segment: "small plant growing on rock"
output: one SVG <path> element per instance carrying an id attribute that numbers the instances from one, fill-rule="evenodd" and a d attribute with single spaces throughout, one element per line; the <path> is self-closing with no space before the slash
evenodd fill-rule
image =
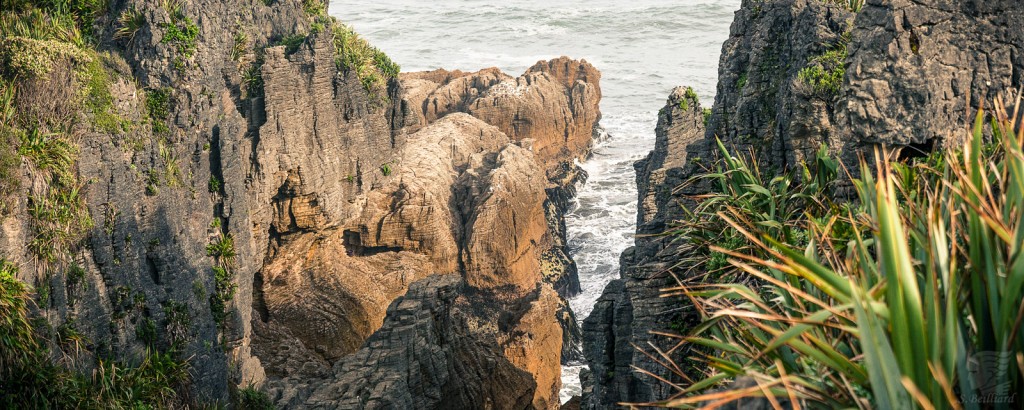
<path id="1" fill-rule="evenodd" d="M 187 305 L 173 301 L 168 301 L 163 304 L 163 309 L 165 317 L 165 331 L 172 350 L 177 350 L 188 340 L 189 336 L 192 318 Z"/>
<path id="2" fill-rule="evenodd" d="M 392 173 L 392 169 L 390 165 L 391 164 L 385 163 L 381 165 L 380 169 L 382 174 L 386 177 L 391 175 Z"/>
<path id="3" fill-rule="evenodd" d="M 235 402 L 235 407 L 240 409 L 253 410 L 273 410 L 276 408 L 267 394 L 259 390 L 254 386 L 251 385 L 243 389 L 237 391 Z"/>
<path id="4" fill-rule="evenodd" d="M 145 23 L 145 16 L 133 6 L 123 11 L 118 18 L 119 27 L 114 35 L 114 39 L 126 39 L 128 44 L 132 44 L 136 35 Z"/>
<path id="5" fill-rule="evenodd" d="M 166 30 L 161 41 L 162 44 L 169 44 L 174 47 L 178 54 L 175 58 L 174 64 L 177 69 L 183 70 L 185 66 L 185 61 L 192 58 L 197 48 L 197 39 L 199 32 L 198 26 L 188 17 L 181 12 L 180 4 L 170 12 L 172 19 L 172 23 L 165 23 L 160 26 Z"/>
<path id="6" fill-rule="evenodd" d="M 689 109 L 691 103 L 696 105 L 699 101 L 699 98 L 695 91 L 694 91 L 692 87 L 687 87 L 684 93 L 683 99 L 682 97 L 679 102 L 679 106 L 680 110 L 685 111 Z"/>
<path id="7" fill-rule="evenodd" d="M 290 55 L 298 51 L 299 48 L 304 44 L 307 37 L 306 35 L 296 34 L 291 34 L 293 35 L 286 36 L 280 39 L 280 40 L 274 44 L 278 46 L 284 45 L 285 49 L 285 54 Z"/>
<path id="8" fill-rule="evenodd" d="M 845 74 L 845 62 L 847 55 L 847 46 L 845 41 L 839 41 L 841 42 L 823 54 L 810 60 L 809 65 L 799 72 L 798 77 L 800 80 L 812 87 L 815 92 L 828 96 L 834 96 L 839 93 Z"/>
<path id="9" fill-rule="evenodd" d="M 216 193 L 220 191 L 222 185 L 220 180 L 214 176 L 211 175 L 211 176 L 208 183 L 208 188 L 209 192 L 214 193 Z"/>
<path id="10" fill-rule="evenodd" d="M 170 113 L 170 109 L 169 105 L 170 99 L 170 88 L 149 89 L 145 94 L 146 99 L 145 104 L 148 115 L 152 121 L 153 132 L 162 134 L 170 131 L 165 122 Z"/>
<path id="11" fill-rule="evenodd" d="M 303 9 L 308 15 L 313 16 L 320 16 L 326 14 L 326 6 L 323 0 L 303 0 Z"/>
<path id="12" fill-rule="evenodd" d="M 333 43 L 336 52 L 335 61 L 339 70 L 347 73 L 354 71 L 364 87 L 369 91 L 383 89 L 387 81 L 396 77 L 400 71 L 399 65 L 395 63 L 385 54 L 358 36 L 352 28 L 338 22 L 332 18 L 328 21 L 331 25 L 331 32 L 333 36 Z"/>
<path id="13" fill-rule="evenodd" d="M 249 46 L 249 39 L 247 34 L 241 26 L 238 26 L 233 38 L 234 44 L 231 51 L 231 59 L 234 61 L 240 61 L 241 56 L 245 54 Z"/>
<path id="14" fill-rule="evenodd" d="M 227 316 L 227 306 L 233 298 L 237 289 L 237 285 L 233 284 L 231 272 L 226 268 L 218 266 L 213 268 L 214 274 L 214 290 L 210 297 L 209 302 L 212 315 L 216 323 L 223 324 Z"/>
<path id="15" fill-rule="evenodd" d="M 242 71 L 241 77 L 242 83 L 246 92 L 246 98 L 261 96 L 263 91 L 263 83 L 261 66 L 258 62 Z"/>
<path id="16" fill-rule="evenodd" d="M 232 260 L 236 255 L 233 243 L 233 239 L 231 235 L 224 235 L 214 242 L 207 245 L 206 249 L 207 255 L 227 261 Z"/>
<path id="17" fill-rule="evenodd" d="M 156 170 L 151 168 L 147 171 L 147 175 L 146 196 L 154 196 L 158 194 L 159 190 L 160 180 L 159 175 Z"/>

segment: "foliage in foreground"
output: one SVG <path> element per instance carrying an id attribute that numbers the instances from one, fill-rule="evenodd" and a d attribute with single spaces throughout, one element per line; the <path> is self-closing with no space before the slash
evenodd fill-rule
<path id="1" fill-rule="evenodd" d="M 16 278 L 17 268 L 0 258 L 0 408 L 80 408 L 91 409 L 152 408 L 171 408 L 181 406 L 179 392 L 189 380 L 187 363 L 176 360 L 173 352 L 150 352 L 135 364 L 99 359 L 91 375 L 82 374 L 68 369 L 54 362 L 47 347 L 47 340 L 38 335 L 28 319 L 30 288 Z"/>
<path id="2" fill-rule="evenodd" d="M 660 406 L 690 408 L 708 402 L 716 406 L 745 396 L 797 400 L 812 408 L 841 408 L 1008 409 L 1020 405 L 1024 388 L 1024 340 L 1020 335 L 1024 308 L 1024 148 L 1024 136 L 1018 115 L 997 102 L 991 113 L 979 112 L 971 137 L 963 144 L 904 164 L 878 154 L 873 169 L 862 162 L 861 178 L 854 181 L 860 202 L 836 206 L 820 184 L 829 184 L 831 167 L 819 162 L 816 173 L 805 170 L 802 184 L 793 189 L 789 177 L 766 178 L 721 147 L 725 159 L 720 172 L 708 176 L 719 184 L 719 192 L 698 206 L 691 221 L 673 234 L 695 242 L 694 252 L 704 252 L 712 275 L 697 278 L 667 292 L 689 296 L 705 321 L 678 339 L 702 352 L 705 373 L 696 378 L 675 368 L 679 377 L 692 382 Z M 758 387 L 717 394 L 708 391 L 740 376 L 756 379 Z M 713 238 L 724 231 L 728 239 L 725 243 Z M 710 234 L 703 229 L 730 227 Z"/>

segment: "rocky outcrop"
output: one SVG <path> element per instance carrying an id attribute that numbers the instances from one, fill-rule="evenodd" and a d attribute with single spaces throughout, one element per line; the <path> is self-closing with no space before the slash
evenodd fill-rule
<path id="1" fill-rule="evenodd" d="M 688 246 L 658 236 L 692 204 L 688 197 L 707 193 L 710 187 L 693 180 L 718 158 L 715 137 L 735 152 L 753 153 L 762 171 L 783 172 L 794 168 L 824 144 L 853 166 L 859 154 L 868 153 L 878 144 L 922 156 L 936 146 L 956 140 L 982 100 L 1021 83 L 1022 61 L 1016 46 L 1022 43 L 1023 30 L 1003 23 L 1021 15 L 1014 2 L 883 1 L 869 0 L 858 14 L 831 3 L 812 0 L 777 0 L 769 1 L 744 1 L 736 16 L 721 56 L 717 96 L 704 132 L 697 113 L 678 109 L 697 106 L 685 100 L 685 91 L 675 90 L 659 116 L 656 147 L 649 156 L 636 164 L 639 202 L 636 246 L 625 251 L 621 259 L 621 279 L 610 282 L 584 326 L 584 351 L 591 371 L 584 379 L 584 408 L 609 408 L 620 402 L 642 403 L 666 398 L 675 392 L 670 386 L 632 369 L 647 371 L 671 381 L 675 377 L 670 370 L 646 356 L 675 345 L 651 331 L 687 330 L 700 319 L 687 300 L 660 297 L 661 289 L 675 284 L 675 278 L 703 274 L 687 264 Z M 768 403 L 762 400 L 731 404 L 737 408 L 767 408 Z M 673 350 L 670 357 L 679 364 L 688 359 L 686 348 Z"/>
<path id="2" fill-rule="evenodd" d="M 620 402 L 648 402 L 666 397 L 672 393 L 670 386 L 652 381 L 635 370 L 640 369 L 672 379 L 663 366 L 637 349 L 640 345 L 658 357 L 651 347 L 667 351 L 677 342 L 650 333 L 654 330 L 664 330 L 668 323 L 692 322 L 694 312 L 685 308 L 681 297 L 661 297 L 662 289 L 673 286 L 676 282 L 670 272 L 682 257 L 685 244 L 675 243 L 673 237 L 656 236 L 683 214 L 683 201 L 677 189 L 700 161 L 688 160 L 686 149 L 705 136 L 703 111 L 691 89 L 676 88 L 659 114 L 655 148 L 646 158 L 636 163 L 638 191 L 638 233 L 635 246 L 624 251 L 620 259 L 621 278 L 610 282 L 583 325 L 583 348 L 590 372 L 585 389 L 584 408 L 606 408 Z"/>
<path id="3" fill-rule="evenodd" d="M 270 386 L 273 391 L 279 384 L 288 386 L 278 403 L 293 407 L 314 408 L 483 408 L 506 409 L 551 408 L 548 404 L 535 398 L 538 385 L 550 384 L 545 380 L 536 381 L 530 370 L 524 370 L 516 361 L 501 359 L 510 353 L 501 349 L 498 338 L 508 333 L 507 326 L 531 326 L 531 315 L 550 320 L 550 304 L 558 299 L 553 293 L 533 295 L 532 301 L 523 300 L 519 306 L 504 306 L 488 300 L 489 294 L 468 292 L 464 281 L 453 275 L 433 275 L 412 285 L 407 293 L 391 304 L 384 326 L 367 340 L 363 348 L 335 364 L 331 370 L 321 369 L 324 381 L 308 375 L 287 381 L 271 381 Z M 535 334 L 537 343 L 560 342 L 558 335 Z"/>
<path id="4" fill-rule="evenodd" d="M 586 176 L 574 163 L 587 156 L 599 118 L 600 75 L 589 63 L 562 58 L 539 63 L 517 79 L 493 69 L 476 73 L 444 72 L 411 74 L 376 82 L 360 77 L 380 67 L 350 67 L 339 55 L 336 30 L 343 30 L 306 1 L 251 2 L 195 0 L 172 7 L 158 3 L 112 2 L 109 12 L 97 17 L 96 36 L 108 53 L 96 53 L 109 76 L 116 130 L 88 127 L 74 130 L 81 138 L 75 173 L 88 215 L 97 223 L 52 263 L 22 250 L 37 242 L 29 205 L 45 192 L 48 175 L 26 165 L 19 169 L 23 182 L 0 224 L 0 257 L 21 266 L 21 279 L 49 289 L 38 305 L 53 327 L 73 323 L 90 343 L 81 357 L 140 357 L 150 347 L 190 359 L 194 402 L 228 401 L 232 387 L 265 386 L 280 405 L 371 408 L 383 407 L 557 408 L 561 357 L 571 355 L 580 331 L 563 297 L 580 289 L 566 246 L 563 216 L 576 186 Z M 130 40 L 114 35 L 115 20 L 130 6 L 146 21 Z M 192 40 L 167 37 L 173 27 L 196 36 Z"/>
<path id="5" fill-rule="evenodd" d="M 601 74 L 589 63 L 562 57 L 554 60 L 538 62 L 520 77 L 512 78 L 493 68 L 474 73 L 452 72 L 441 70 L 423 73 L 403 74 L 403 80 L 410 90 L 402 104 L 412 124 L 423 125 L 452 112 L 466 112 L 498 128 L 515 141 L 532 140 L 530 147 L 543 165 L 549 178 L 553 179 L 569 170 L 573 161 L 588 158 L 595 128 L 601 116 L 598 105 L 601 95 L 599 83 Z"/>
<path id="6" fill-rule="evenodd" d="M 275 237 L 272 257 L 261 272 L 257 304 L 260 318 L 255 345 L 273 385 L 275 396 L 281 405 L 302 403 L 313 392 L 299 388 L 309 376 L 330 382 L 327 365 L 365 348 L 364 341 L 373 334 L 391 331 L 384 305 L 407 292 L 409 284 L 430 275 L 453 275 L 463 278 L 459 288 L 490 297 L 477 300 L 479 305 L 513 306 L 541 298 L 528 313 L 505 320 L 500 329 L 485 333 L 503 353 L 486 360 L 508 362 L 534 377 L 532 405 L 542 408 L 557 406 L 561 354 L 572 355 L 580 333 L 566 302 L 551 287 L 554 283 L 564 288 L 575 281 L 575 267 L 566 254 L 563 215 L 576 179 L 550 181 L 530 146 L 532 139 L 514 141 L 499 129 L 465 113 L 453 112 L 432 120 L 407 113 L 413 120 L 393 140 L 403 142 L 399 157 L 371 171 L 385 176 L 372 189 L 347 202 L 348 217 L 332 225 L 303 228 L 294 203 L 309 194 L 288 195 L 290 206 L 279 206 L 277 226 L 300 226 Z M 402 107 L 416 96 L 426 74 L 407 74 L 410 88 L 401 95 Z M 478 84 L 494 72 L 487 69 L 480 73 L 460 76 L 458 80 Z M 491 329 L 482 315 L 466 324 Z M 359 188 L 364 177 L 341 179 Z M 285 350 L 273 349 L 286 343 L 300 346 Z M 504 315 L 504 310 L 491 306 L 491 315 Z M 574 165 L 564 175 L 580 175 Z M 301 215 L 311 215 L 309 206 L 302 206 Z M 590 85 L 577 81 L 577 89 L 587 89 Z M 288 185 L 280 193 L 296 191 Z M 488 380 L 462 380 L 470 384 Z M 299 205 L 318 202 L 304 199 Z"/>
<path id="7" fill-rule="evenodd" d="M 483 330 L 499 354 L 489 354 L 488 360 L 508 363 L 534 377 L 533 404 L 545 409 L 557 400 L 563 334 L 556 313 L 563 301 L 541 277 L 541 257 L 551 240 L 543 206 L 546 200 L 544 173 L 530 151 L 513 144 L 500 130 L 468 115 L 455 112 L 410 135 L 402 158 L 394 164 L 393 179 L 360 199 L 361 215 L 336 230 L 290 235 L 279 248 L 272 262 L 263 269 L 267 337 L 257 343 L 273 365 L 267 367 L 273 378 L 283 380 L 279 396 L 282 404 L 296 404 L 293 385 L 306 368 L 319 368 L 357 350 L 369 335 L 391 332 L 382 306 L 404 293 L 411 283 L 430 274 L 461 277 L 460 289 L 471 289 L 473 304 L 489 308 L 489 312 L 467 320 L 465 326 Z M 519 305 L 530 299 L 537 300 L 524 314 L 505 319 L 497 329 L 486 318 L 505 315 L 504 305 Z M 271 347 L 297 341 L 313 356 L 297 364 L 293 352 L 275 355 Z M 415 340 L 401 340 L 391 349 L 403 349 Z M 381 345 L 372 348 L 369 358 L 379 358 Z M 471 384 L 488 380 L 457 380 Z"/>
<path id="8" fill-rule="evenodd" d="M 784 169 L 796 166 L 829 141 L 833 128 L 837 94 L 830 91 L 817 90 L 799 75 L 802 69 L 815 65 L 814 60 L 831 51 L 843 49 L 855 14 L 831 2 L 816 0 L 780 0 L 768 1 L 744 0 L 734 19 L 729 37 L 723 45 L 720 59 L 717 92 L 709 123 L 709 135 L 717 136 L 738 152 L 754 152 L 764 168 Z"/>
<path id="9" fill-rule="evenodd" d="M 1020 48 L 1024 41 L 1024 31 L 1010 22 L 1024 18 L 1019 3 L 1011 0 L 954 2 L 942 0 L 906 1 L 876 1 L 867 1 L 855 22 L 844 85 L 837 145 L 851 151 L 873 144 L 911 146 L 914 151 L 928 151 L 933 147 L 962 136 L 973 118 L 971 111 L 993 100 L 997 93 L 1015 90 L 1023 81 L 1024 61 Z"/>

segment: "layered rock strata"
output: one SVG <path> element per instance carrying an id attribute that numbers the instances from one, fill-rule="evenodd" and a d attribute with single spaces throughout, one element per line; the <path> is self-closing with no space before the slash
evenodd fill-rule
<path id="1" fill-rule="evenodd" d="M 676 284 L 673 274 L 683 278 L 701 274 L 685 263 L 689 253 L 686 245 L 655 236 L 679 218 L 693 195 L 707 193 L 710 188 L 699 183 L 684 184 L 718 158 L 715 137 L 735 152 L 752 153 L 763 171 L 784 172 L 801 164 L 824 144 L 851 167 L 862 153 L 869 155 L 875 146 L 885 146 L 912 156 L 925 155 L 938 146 L 956 141 L 982 102 L 1019 84 L 1024 63 L 1018 51 L 1024 29 L 1003 23 L 1022 16 L 1013 1 L 973 2 L 868 0 L 857 14 L 837 5 L 813 0 L 742 1 L 721 56 L 716 99 L 704 131 L 695 103 L 680 104 L 686 93 L 677 88 L 659 116 L 656 147 L 649 156 L 636 164 L 639 206 L 636 244 L 621 255 L 621 279 L 610 282 L 584 326 L 584 351 L 591 373 L 584 375 L 584 408 L 610 408 L 621 402 L 641 403 L 664 399 L 676 391 L 670 386 L 632 369 L 637 368 L 674 381 L 670 371 L 640 351 L 656 355 L 675 343 L 650 332 L 667 331 L 672 323 L 684 333 L 700 319 L 687 300 L 660 297 L 660 289 Z M 680 363 L 687 359 L 686 349 L 674 349 L 671 358 Z"/>
<path id="2" fill-rule="evenodd" d="M 96 34 L 111 81 L 112 110 L 125 123 L 115 131 L 83 126 L 75 175 L 83 182 L 81 193 L 94 226 L 57 262 L 43 261 L 26 250 L 36 237 L 28 201 L 44 192 L 47 175 L 24 164 L 20 170 L 23 190 L 15 193 L 0 230 L 0 256 L 21 267 L 19 279 L 51 290 L 39 299 L 39 312 L 55 327 L 72 322 L 89 342 L 80 357 L 84 364 L 96 357 L 142 357 L 147 348 L 173 351 L 191 364 L 190 396 L 197 402 L 228 401 L 231 388 L 253 386 L 268 391 L 279 406 L 378 408 L 380 407 L 557 408 L 561 357 L 572 355 L 580 332 L 563 297 L 580 290 L 574 265 L 567 253 L 563 215 L 576 186 L 586 175 L 574 164 L 587 156 L 599 120 L 600 74 L 586 62 L 562 58 L 539 63 L 518 78 L 491 69 L 476 73 L 442 72 L 411 74 L 374 83 L 340 57 L 338 27 L 304 1 L 251 2 L 199 0 L 172 9 L 157 3 L 112 2 L 106 13 L 98 16 Z M 131 6 L 147 21 L 129 41 L 114 34 L 115 20 Z M 197 33 L 192 46 L 165 41 L 171 27 L 194 27 Z"/>

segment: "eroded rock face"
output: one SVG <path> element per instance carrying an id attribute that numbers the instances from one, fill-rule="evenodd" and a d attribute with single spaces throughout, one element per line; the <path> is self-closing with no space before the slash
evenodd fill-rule
<path id="1" fill-rule="evenodd" d="M 672 380 L 668 370 L 638 350 L 637 346 L 649 347 L 647 351 L 657 356 L 650 345 L 667 352 L 677 342 L 649 333 L 654 330 L 663 330 L 669 323 L 680 322 L 686 313 L 682 308 L 684 301 L 678 297 L 661 297 L 662 289 L 675 285 L 675 280 L 669 273 L 680 257 L 680 243 L 674 242 L 672 237 L 642 235 L 661 232 L 683 214 L 684 202 L 675 189 L 686 180 L 685 175 L 697 172 L 701 164 L 691 159 L 698 153 L 688 152 L 706 135 L 701 105 L 694 97 L 687 97 L 685 88 L 676 88 L 659 114 L 655 149 L 644 159 L 636 163 L 638 191 L 638 235 L 635 246 L 624 251 L 620 259 L 621 279 L 614 280 L 607 286 L 583 325 L 583 348 L 591 376 L 585 380 L 583 408 L 605 408 L 619 402 L 650 402 L 666 397 L 672 393 L 668 385 L 655 382 L 635 371 L 635 367 Z"/>
<path id="2" fill-rule="evenodd" d="M 542 280 L 540 262 L 549 234 L 544 212 L 546 178 L 531 152 L 516 145 L 494 127 L 468 115 L 456 113 L 443 118 L 410 136 L 401 160 L 396 162 L 393 178 L 355 203 L 363 209 L 353 220 L 334 229 L 288 235 L 264 269 L 262 291 L 268 328 L 286 329 L 279 340 L 260 341 L 274 346 L 286 340 L 297 341 L 320 357 L 304 360 L 314 365 L 333 362 L 358 350 L 366 339 L 388 322 L 383 307 L 405 293 L 412 282 L 431 275 L 458 276 L 464 283 L 461 288 L 491 294 L 493 299 L 513 304 L 540 291 L 543 296 L 521 321 L 509 320 L 506 329 L 493 329 L 488 335 L 503 352 L 487 360 L 507 362 L 536 379 L 536 403 L 544 408 L 557 397 L 562 331 L 555 314 L 561 298 Z M 282 366 L 268 366 L 268 372 L 276 377 L 301 375 L 301 367 L 282 358 L 269 360 Z M 275 357 L 272 349 L 261 347 L 271 358 Z"/>
<path id="3" fill-rule="evenodd" d="M 427 123 L 452 112 L 466 112 L 496 127 L 515 141 L 531 139 L 533 152 L 538 156 L 550 179 L 565 171 L 564 164 L 588 158 L 596 125 L 601 116 L 598 104 L 601 96 L 599 72 L 587 62 L 562 57 L 554 60 L 538 62 L 520 77 L 512 78 L 493 68 L 474 73 L 452 72 L 441 70 L 423 73 L 402 74 L 403 81 L 410 90 L 402 104 L 410 118 L 420 118 L 415 124 Z"/>
<path id="4" fill-rule="evenodd" d="M 345 399 L 351 390 L 314 391 L 307 387 L 309 377 L 330 384 L 337 377 L 348 381 L 355 370 L 329 371 L 330 364 L 345 362 L 353 355 L 366 354 L 360 366 L 386 366 L 369 362 L 388 356 L 380 345 L 367 345 L 376 334 L 392 332 L 403 321 L 392 321 L 384 306 L 407 292 L 411 283 L 436 275 L 460 277 L 459 291 L 475 313 L 460 318 L 471 332 L 466 335 L 500 350 L 481 352 L 489 363 L 505 363 L 530 376 L 529 401 L 534 408 L 557 408 L 561 357 L 578 354 L 574 346 L 580 335 L 574 317 L 554 285 L 567 294 L 578 287 L 574 265 L 567 255 L 563 217 L 575 185 L 584 175 L 572 162 L 589 148 L 589 141 L 574 155 L 566 147 L 556 154 L 558 177 L 550 180 L 532 138 L 517 140 L 472 114 L 468 104 L 491 94 L 510 78 L 493 69 L 471 74 L 439 71 L 405 75 L 400 102 L 404 126 L 389 139 L 398 153 L 393 157 L 371 158 L 366 161 L 389 161 L 369 168 L 360 160 L 347 160 L 356 176 L 338 179 L 352 195 L 336 213 L 320 210 L 320 197 L 308 191 L 300 169 L 284 172 L 275 207 L 270 255 L 259 277 L 255 350 L 262 361 L 279 405 L 313 404 Z M 566 58 L 559 64 L 537 64 L 537 91 L 567 95 L 593 88 L 583 80 L 599 75 L 558 71 L 558 67 L 572 67 Z M 289 120 L 317 123 L 315 112 L 293 112 Z M 294 53 L 292 65 L 308 71 L 307 56 Z M 305 129 L 301 138 L 318 138 L 317 129 Z M 408 103 L 429 94 L 430 105 Z M 469 384 L 493 382 L 479 377 L 461 382 Z M 442 108 L 415 112 L 408 109 L 413 106 Z M 535 130 L 531 137 L 559 139 Z M 403 395 L 418 398 L 419 391 L 407 391 Z M 285 350 L 274 350 L 279 345 L 297 345 Z M 596 108 L 596 101 L 577 101 Z M 498 389 L 494 385 L 467 389 Z M 268 101 L 268 112 L 279 103 Z M 585 125 L 593 133 L 596 122 Z M 530 104 L 525 97 L 515 103 Z M 488 114 L 497 123 L 497 113 Z"/>
<path id="5" fill-rule="evenodd" d="M 131 41 L 113 37 L 114 21 L 130 4 L 113 1 L 107 15 L 97 16 L 96 38 L 110 53 L 101 63 L 110 70 L 112 104 L 125 124 L 116 133 L 83 125 L 77 171 L 89 214 L 97 224 L 61 263 L 46 267 L 24 250 L 34 237 L 25 199 L 42 194 L 43 176 L 24 165 L 21 187 L 7 217 L 0 221 L 0 256 L 21 266 L 20 280 L 54 288 L 43 308 L 53 327 L 72 322 L 92 342 L 83 357 L 139 358 L 148 348 L 136 329 L 153 325 L 157 349 L 175 345 L 190 363 L 196 402 L 228 402 L 230 386 L 267 385 L 282 405 L 375 407 L 556 408 L 562 350 L 571 351 L 579 332 L 562 296 L 579 290 L 575 269 L 565 247 L 563 214 L 576 184 L 586 176 L 573 162 L 586 156 L 599 118 L 599 73 L 588 64 L 566 58 L 540 63 L 518 79 L 497 71 L 417 73 L 368 90 L 354 70 L 339 66 L 329 29 L 310 34 L 312 20 L 300 0 L 265 2 L 197 0 L 182 3 L 179 17 L 155 2 L 132 3 L 147 22 Z M 194 54 L 188 56 L 163 40 L 169 27 L 186 23 L 198 29 Z M 306 36 L 296 47 L 273 46 L 290 36 Z M 71 263 L 85 271 L 72 286 L 67 271 Z M 93 113 L 75 112 L 84 121 Z M 209 251 L 210 244 L 229 248 Z"/>
<path id="6" fill-rule="evenodd" d="M 849 149 L 861 148 L 869 144 L 908 145 L 926 151 L 933 146 L 962 137 L 976 110 L 982 103 L 990 104 L 997 93 L 1014 91 L 1021 84 L 1024 61 L 1020 48 L 1024 41 L 1024 32 L 1016 22 L 1024 18 L 1019 2 L 1008 0 L 987 1 L 907 0 L 886 1 L 868 0 L 855 21 L 845 84 L 841 135 L 849 142 L 855 142 Z"/>
<path id="7" fill-rule="evenodd" d="M 869 155 L 877 143 L 922 154 L 961 135 L 981 100 L 1019 84 L 1024 61 L 1016 49 L 1024 42 L 1024 29 L 1004 22 L 1021 20 L 1021 10 L 1013 1 L 977 2 L 869 0 L 857 15 L 833 4 L 812 0 L 744 1 L 735 18 L 721 58 L 718 91 L 706 132 L 701 129 L 696 113 L 679 112 L 680 90 L 675 90 L 659 116 L 655 151 L 636 164 L 639 199 L 637 233 L 659 234 L 691 204 L 687 197 L 707 193 L 712 188 L 700 182 L 679 187 L 681 183 L 704 172 L 699 163 L 710 164 L 718 159 L 716 136 L 733 152 L 753 152 L 763 171 L 786 173 L 824 144 L 853 167 L 860 153 Z M 650 360 L 633 346 L 669 347 L 675 343 L 650 334 L 675 324 L 684 330 L 697 324 L 699 317 L 687 300 L 660 297 L 660 289 L 675 284 L 667 272 L 696 275 L 688 264 L 680 265 L 689 255 L 685 246 L 662 239 L 641 236 L 621 257 L 622 278 L 609 283 L 584 326 L 584 350 L 590 369 L 584 380 L 583 408 L 608 408 L 619 402 L 644 402 L 666 398 L 674 392 L 668 385 L 631 370 L 632 365 L 672 381 L 670 370 Z M 824 53 L 841 48 L 848 43 L 845 75 L 832 91 L 817 90 L 798 74 Z M 757 400 L 733 404 L 740 408 L 762 408 L 770 404 Z M 679 364 L 688 357 L 686 349 L 677 349 L 672 356 Z M 745 386 L 739 381 L 732 388 Z"/>
<path id="8" fill-rule="evenodd" d="M 285 386 L 278 403 L 289 407 L 328 408 L 469 408 L 530 409 L 536 385 L 531 374 L 504 360 L 492 360 L 504 355 L 494 337 L 472 328 L 463 311 L 467 305 L 463 298 L 464 282 L 455 275 L 434 275 L 412 285 L 407 293 L 391 304 L 385 325 L 368 339 L 362 349 L 340 361 L 330 370 L 324 369 L 320 379 L 308 376 L 289 380 L 271 381 L 269 386 L 275 391 L 281 385 Z"/>
<path id="9" fill-rule="evenodd" d="M 737 152 L 754 152 L 764 168 L 786 169 L 796 166 L 828 142 L 833 128 L 836 94 L 817 91 L 800 78 L 799 72 L 812 64 L 812 60 L 841 45 L 852 24 L 854 14 L 835 4 L 818 0 L 776 0 L 770 1 L 744 0 L 730 29 L 730 36 L 723 45 L 719 66 L 719 78 L 713 112 L 709 122 L 709 132 L 716 135 Z"/>

